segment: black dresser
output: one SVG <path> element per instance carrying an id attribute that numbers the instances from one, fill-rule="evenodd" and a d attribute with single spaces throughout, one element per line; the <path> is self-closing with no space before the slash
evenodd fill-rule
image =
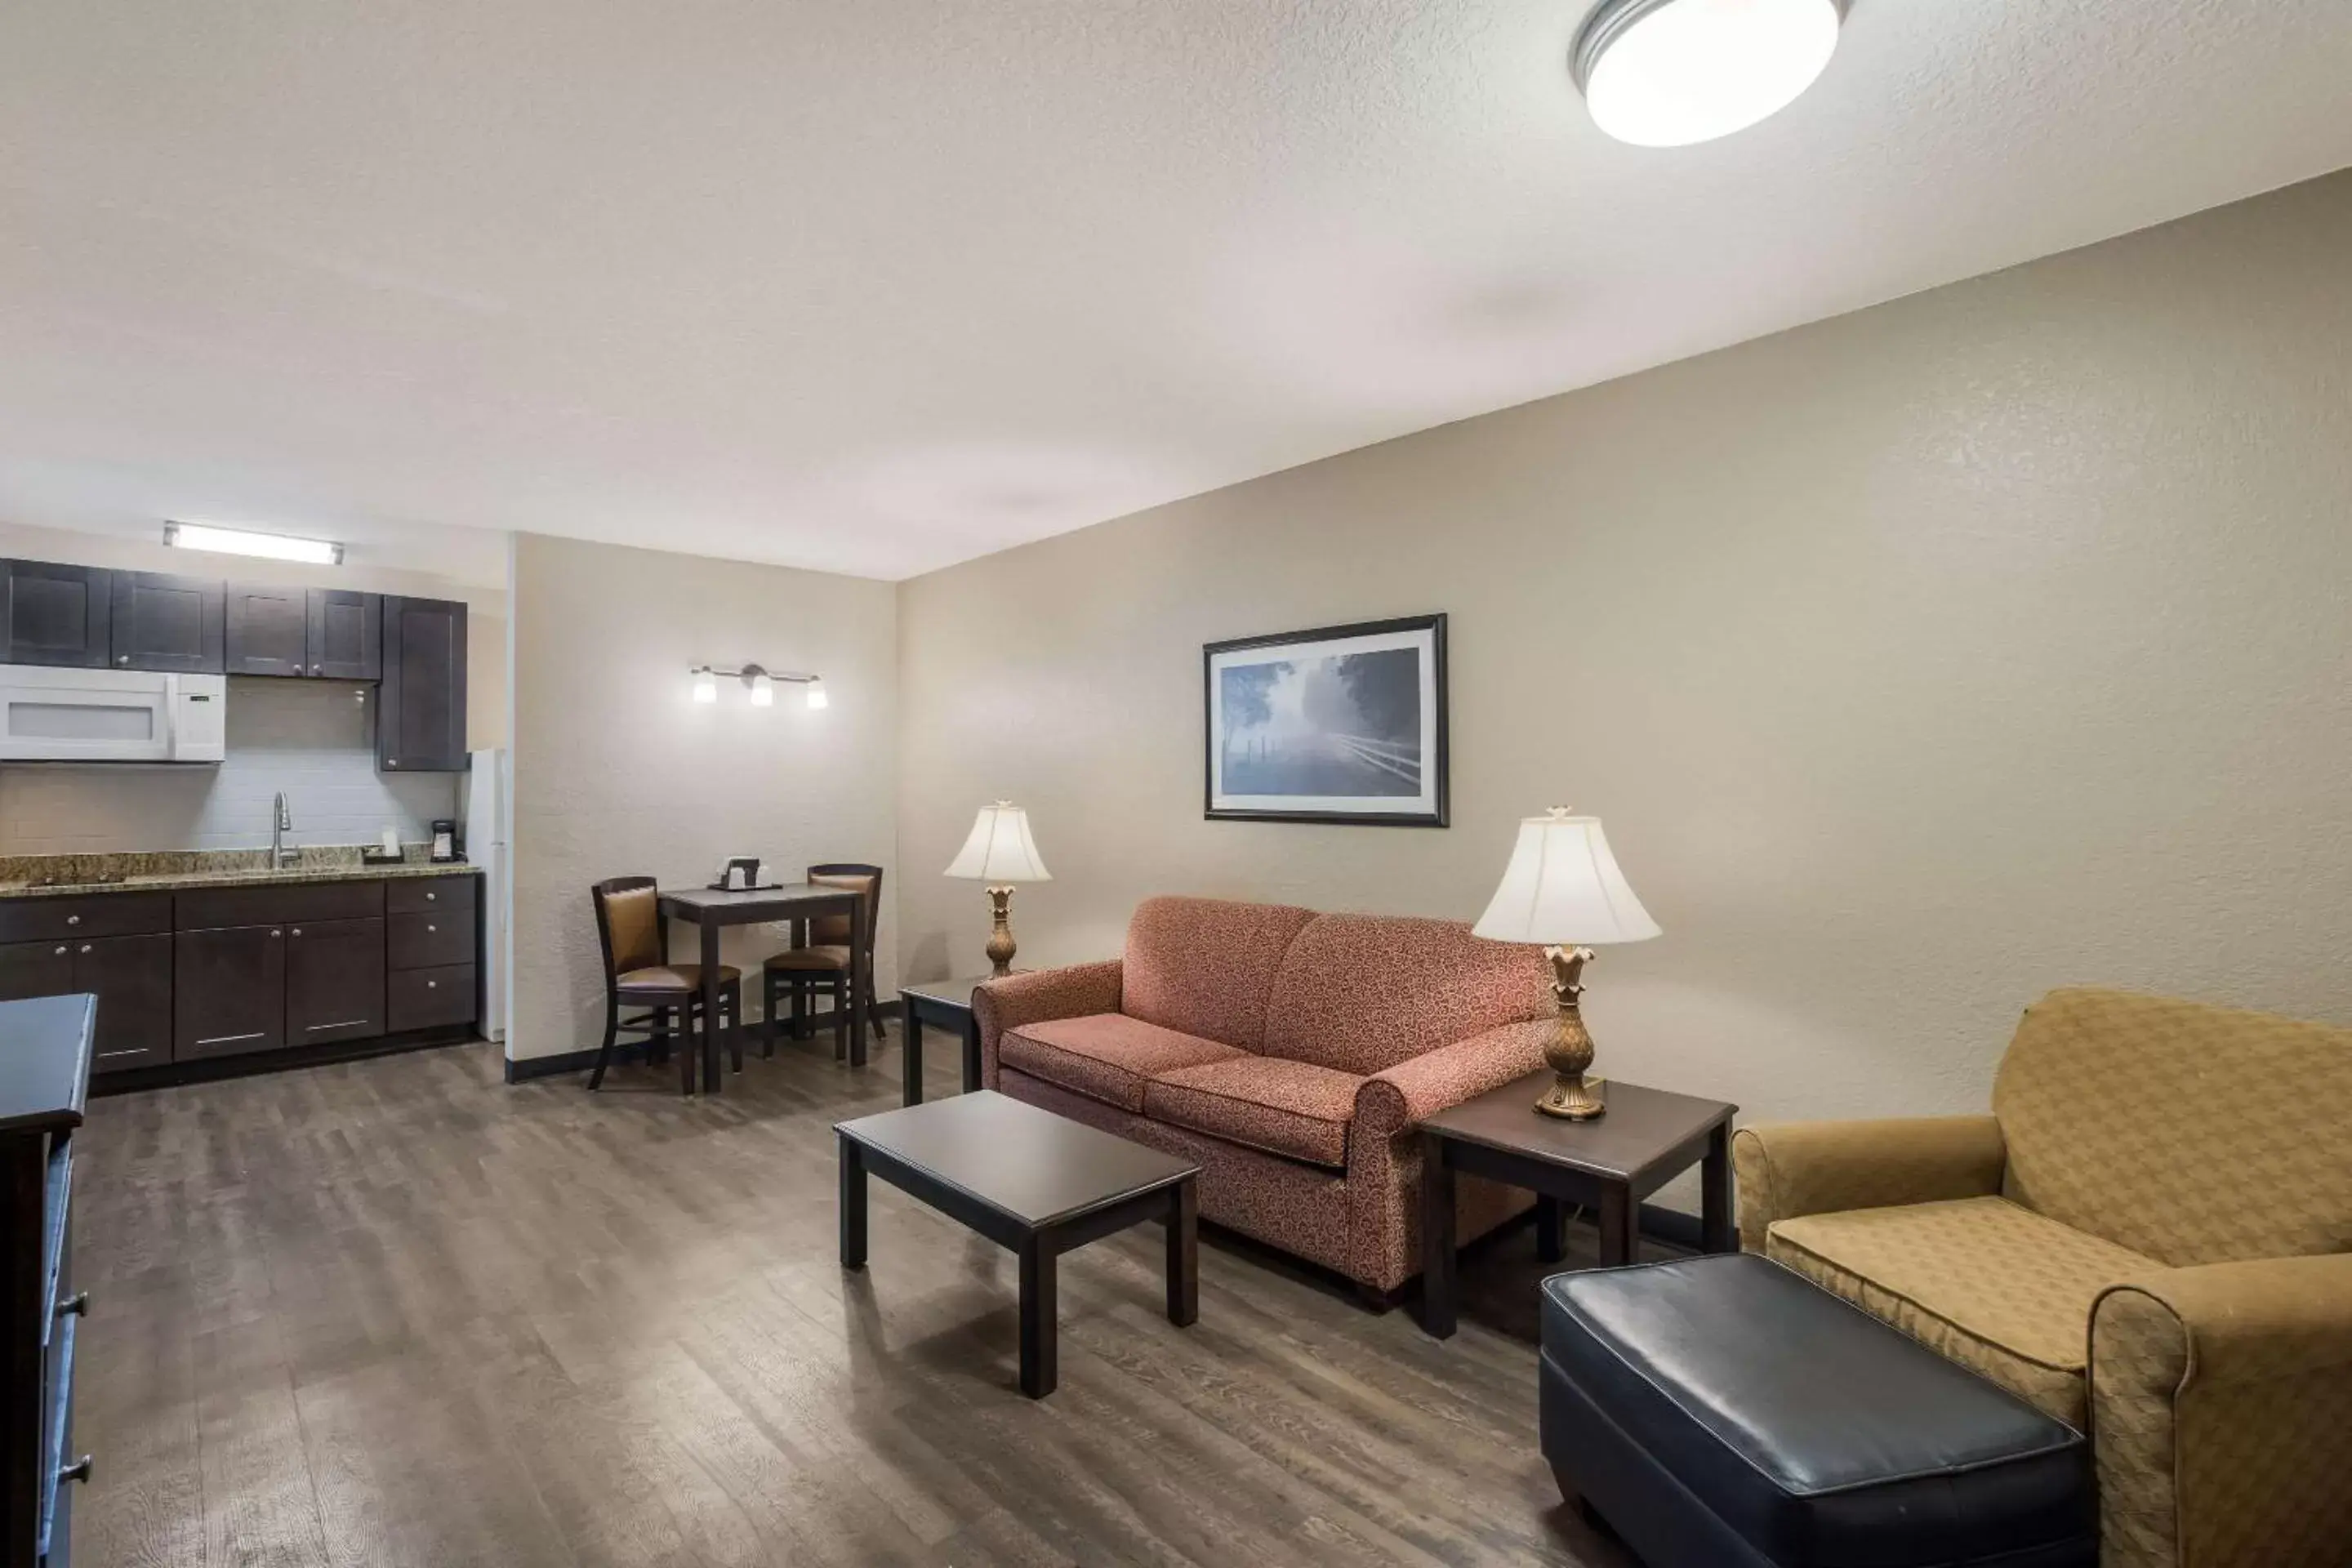
<path id="1" fill-rule="evenodd" d="M 91 1461 L 70 1447 L 76 1336 L 88 1299 L 73 1290 L 70 1227 L 75 1134 L 81 1123 L 90 1069 L 96 999 L 87 994 L 0 1003 L 0 1568 L 63 1568 L 69 1559 L 70 1510 L 76 1482 L 88 1479 Z"/>

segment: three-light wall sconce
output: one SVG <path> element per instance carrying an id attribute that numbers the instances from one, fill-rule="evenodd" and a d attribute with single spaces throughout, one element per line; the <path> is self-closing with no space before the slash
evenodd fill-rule
<path id="1" fill-rule="evenodd" d="M 692 700 L 698 704 L 714 704 L 718 701 L 719 679 L 740 679 L 749 691 L 751 706 L 767 707 L 774 705 L 776 683 L 798 684 L 805 688 L 805 703 L 812 710 L 828 707 L 828 698 L 821 678 L 817 674 L 769 670 L 753 662 L 738 668 L 723 668 L 707 665 L 692 668 Z"/>

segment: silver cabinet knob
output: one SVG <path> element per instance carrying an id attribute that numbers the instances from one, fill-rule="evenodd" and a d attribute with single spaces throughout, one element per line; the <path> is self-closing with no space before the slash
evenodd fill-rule
<path id="1" fill-rule="evenodd" d="M 290 932 L 293 937 L 298 938 L 302 934 L 300 928 L 293 928 Z"/>
<path id="2" fill-rule="evenodd" d="M 426 984 L 428 989 L 437 989 L 437 981 L 428 980 Z"/>
<path id="3" fill-rule="evenodd" d="M 69 950 L 68 946 L 64 945 L 59 945 L 55 950 L 55 955 L 67 955 Z"/>
<path id="4" fill-rule="evenodd" d="M 314 665 L 311 671 L 315 675 L 323 675 L 323 665 Z"/>
<path id="5" fill-rule="evenodd" d="M 92 945 L 89 943 L 83 943 L 79 948 L 79 952 L 83 954 L 88 954 L 93 951 Z"/>
<path id="6" fill-rule="evenodd" d="M 425 895 L 425 900 L 429 902 L 436 900 L 438 895 L 428 890 Z"/>
<path id="7" fill-rule="evenodd" d="M 118 664 L 126 665 L 130 662 L 130 656 L 119 656 L 117 660 Z"/>
<path id="8" fill-rule="evenodd" d="M 278 929 L 273 929 L 270 932 L 270 936 L 275 939 L 283 935 L 282 931 Z"/>
<path id="9" fill-rule="evenodd" d="M 68 916 L 66 923 L 69 926 L 77 926 L 81 923 L 82 917 L 78 914 L 73 914 Z"/>
<path id="10" fill-rule="evenodd" d="M 428 922 L 427 929 L 428 933 L 433 933 L 437 931 L 437 926 Z"/>

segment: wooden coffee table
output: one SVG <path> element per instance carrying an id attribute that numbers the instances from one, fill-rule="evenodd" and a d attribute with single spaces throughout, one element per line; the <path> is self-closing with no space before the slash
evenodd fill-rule
<path id="1" fill-rule="evenodd" d="M 1149 1218 L 1166 1220 L 1167 1313 L 1171 1321 L 1187 1327 L 1197 1319 L 1197 1165 L 992 1091 L 983 1090 L 838 1123 L 841 1263 L 850 1269 L 865 1268 L 867 1251 L 866 1175 L 869 1172 L 1018 1255 L 1020 1261 L 1020 1388 L 1033 1399 L 1051 1394 L 1057 1381 L 1056 1268 L 1058 1256 Z"/>
<path id="2" fill-rule="evenodd" d="M 1639 1201 L 1695 1163 L 1702 1167 L 1702 1247 L 1707 1253 L 1734 1250 L 1729 1136 L 1737 1106 L 1612 1080 L 1605 1086 L 1606 1115 L 1580 1123 L 1538 1115 L 1532 1107 L 1553 1076 L 1546 1068 L 1433 1116 L 1423 1123 L 1423 1328 L 1436 1338 L 1451 1337 L 1456 1327 L 1455 1175 L 1463 1172 L 1532 1190 L 1538 1194 L 1538 1249 L 1545 1262 L 1560 1259 L 1562 1203 L 1592 1206 L 1599 1217 L 1601 1265 L 1628 1265 L 1634 1260 Z"/>

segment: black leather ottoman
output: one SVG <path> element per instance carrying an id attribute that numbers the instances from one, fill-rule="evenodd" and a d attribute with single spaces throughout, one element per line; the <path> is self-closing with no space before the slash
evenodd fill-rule
<path id="1" fill-rule="evenodd" d="M 1750 1255 L 1720 1255 L 1639 1267 L 1562 1274 L 1543 1282 L 1541 1446 L 1568 1499 L 1581 1500 L 1653 1568 L 2095 1568 L 2098 1543 L 2092 1470 L 2085 1440 L 2073 1429 L 1773 1262 Z"/>

